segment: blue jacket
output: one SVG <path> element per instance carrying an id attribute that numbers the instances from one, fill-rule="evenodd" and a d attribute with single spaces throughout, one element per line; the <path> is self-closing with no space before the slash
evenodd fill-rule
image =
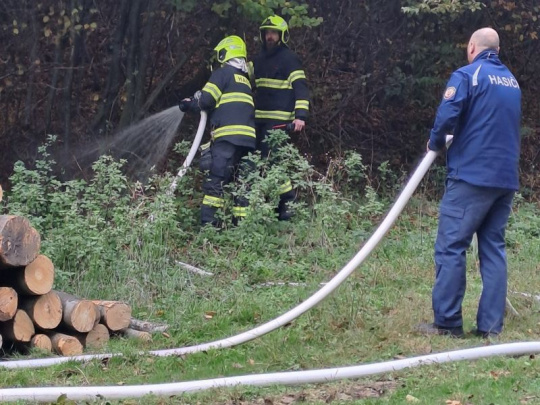
<path id="1" fill-rule="evenodd" d="M 453 141 L 447 152 L 447 161 L 448 177 L 465 181 L 473 185 L 517 190 L 519 186 L 518 170 L 520 147 L 521 91 L 518 82 L 506 66 L 501 63 L 495 50 L 485 50 L 476 57 L 472 63 L 457 70 L 450 77 L 441 103 L 438 109 L 433 128 L 430 134 L 429 149 L 437 151 L 444 147 L 446 134 L 454 134 Z"/>

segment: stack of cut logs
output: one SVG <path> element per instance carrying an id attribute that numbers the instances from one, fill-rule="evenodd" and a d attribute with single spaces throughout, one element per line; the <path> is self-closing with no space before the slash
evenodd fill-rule
<path id="1" fill-rule="evenodd" d="M 40 253 L 41 237 L 25 217 L 9 215 L 0 215 L 0 347 L 7 347 L 8 342 L 13 347 L 24 349 L 35 347 L 65 355 L 81 354 L 84 347 L 96 349 L 106 344 L 112 331 L 149 340 L 150 334 L 132 329 L 139 321 L 131 319 L 131 307 L 124 303 L 115 301 L 91 300 L 80 299 L 64 292 L 52 290 L 54 278 L 54 266 L 51 259 Z"/>

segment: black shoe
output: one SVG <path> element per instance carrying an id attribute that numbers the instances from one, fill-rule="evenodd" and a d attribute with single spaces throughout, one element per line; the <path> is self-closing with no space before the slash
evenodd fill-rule
<path id="1" fill-rule="evenodd" d="M 279 204 L 278 209 L 277 207 L 278 219 L 280 221 L 289 221 L 294 215 L 294 214 L 293 210 L 289 207 L 288 202 L 286 202 L 282 200 Z"/>
<path id="2" fill-rule="evenodd" d="M 438 335 L 447 336 L 455 338 L 464 338 L 464 332 L 462 326 L 456 327 L 445 327 L 437 325 L 434 323 L 422 323 L 415 326 L 415 331 L 422 334 L 427 335 Z"/>
<path id="3" fill-rule="evenodd" d="M 471 332 L 474 336 L 481 337 L 484 339 L 493 339 L 498 338 L 499 334 L 500 333 L 492 332 L 485 332 L 477 329 L 473 329 Z"/>

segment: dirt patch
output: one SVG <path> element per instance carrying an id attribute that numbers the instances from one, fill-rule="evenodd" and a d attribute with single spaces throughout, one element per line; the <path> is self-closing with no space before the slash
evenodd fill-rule
<path id="1" fill-rule="evenodd" d="M 361 399 L 376 398 L 380 398 L 393 391 L 401 384 L 397 381 L 377 381 L 379 382 L 359 383 L 344 383 L 337 385 L 322 385 L 312 388 L 308 388 L 300 390 L 285 395 L 267 396 L 260 398 L 247 400 L 239 399 L 232 400 L 220 403 L 220 405 L 285 405 L 320 402 L 329 403 L 336 401 L 353 401 Z"/>

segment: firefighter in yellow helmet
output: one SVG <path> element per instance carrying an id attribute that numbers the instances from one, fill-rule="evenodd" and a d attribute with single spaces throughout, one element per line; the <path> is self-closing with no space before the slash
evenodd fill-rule
<path id="1" fill-rule="evenodd" d="M 247 74 L 248 70 L 246 62 L 247 55 L 245 42 L 239 36 L 227 36 L 215 48 L 217 61 L 222 65 L 214 72 L 197 97 L 182 100 L 179 106 L 182 111 L 195 111 L 202 110 L 208 112 L 212 129 L 211 163 L 207 178 L 203 185 L 204 195 L 201 210 L 201 221 L 202 225 L 210 224 L 216 226 L 221 226 L 215 212 L 224 205 L 224 186 L 233 181 L 236 177 L 240 160 L 256 147 L 256 135 L 254 121 L 254 104 L 250 82 Z M 243 199 L 235 202 L 233 214 L 237 217 L 243 217 L 246 213 L 247 201 Z"/>
<path id="2" fill-rule="evenodd" d="M 299 57 L 288 48 L 289 30 L 287 22 L 279 16 L 275 15 L 266 18 L 260 26 L 260 36 L 262 44 L 261 52 L 253 59 L 253 74 L 256 86 L 255 103 L 255 119 L 257 134 L 257 149 L 261 151 L 262 158 L 267 158 L 270 152 L 269 147 L 265 141 L 269 131 L 275 127 L 282 127 L 289 123 L 296 132 L 304 129 L 309 110 L 309 92 L 305 74 Z M 296 193 L 289 180 L 279 188 L 280 200 L 277 210 L 279 220 L 287 220 L 291 218 L 292 212 L 288 204 L 295 199 Z"/>

